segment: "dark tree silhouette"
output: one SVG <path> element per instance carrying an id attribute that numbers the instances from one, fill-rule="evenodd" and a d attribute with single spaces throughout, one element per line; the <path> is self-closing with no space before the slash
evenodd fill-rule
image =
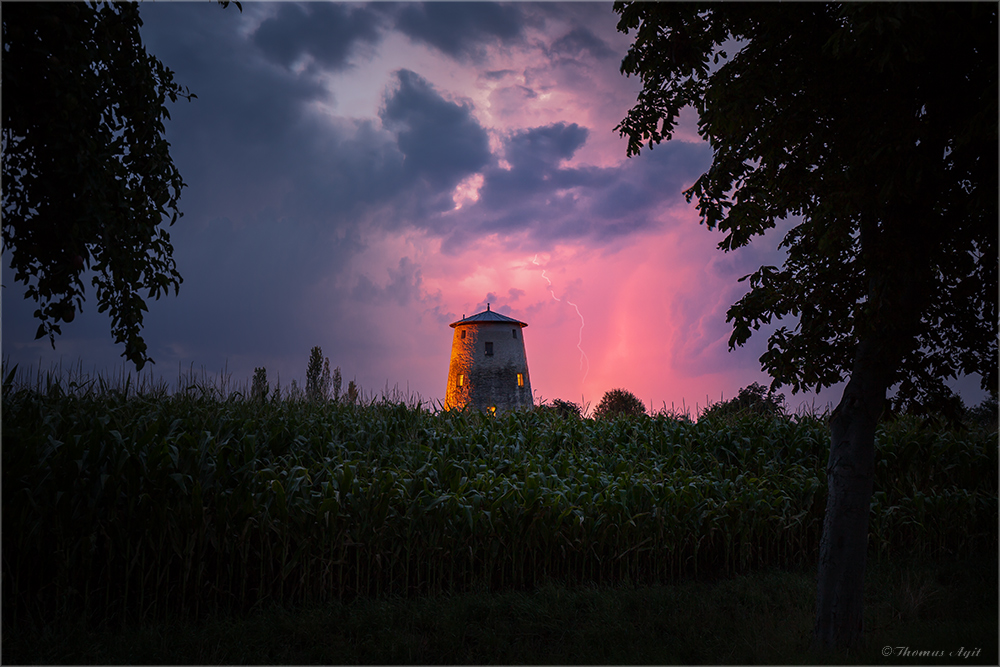
<path id="1" fill-rule="evenodd" d="M 581 407 L 577 404 L 573 402 L 560 399 L 553 399 L 551 408 L 561 417 L 566 418 L 575 418 L 577 419 L 581 417 Z"/>
<path id="2" fill-rule="evenodd" d="M 307 366 L 305 391 L 307 399 L 314 402 L 321 402 L 329 399 L 332 383 L 330 367 L 328 358 L 324 358 L 321 347 L 317 346 L 311 349 L 310 355 Z"/>
<path id="3" fill-rule="evenodd" d="M 635 33 L 635 41 L 620 66 L 623 73 L 643 79 L 638 101 L 617 129 L 628 138 L 629 156 L 672 136 L 680 110 L 691 104 L 700 115 L 699 132 L 715 150 L 712 166 L 685 194 L 697 200 L 702 222 L 725 233 L 720 249 L 741 248 L 788 216 L 801 218 L 781 242 L 788 255 L 782 267 L 764 266 L 748 276 L 750 291 L 727 312 L 734 328 L 729 347 L 741 345 L 763 324 L 789 317 L 795 322 L 772 333 L 760 362 L 776 387 L 823 388 L 849 377 L 843 398 L 832 415 L 827 507 L 821 544 L 815 641 L 819 647 L 856 647 L 862 638 L 862 595 L 869 508 L 873 488 L 875 427 L 891 387 L 902 402 L 927 403 L 951 395 L 943 380 L 978 372 L 984 389 L 997 392 L 997 154 L 997 5 L 984 3 L 689 4 L 617 2 L 618 30 Z"/>
<path id="4" fill-rule="evenodd" d="M 773 389 L 765 387 L 756 382 L 741 389 L 736 397 L 710 406 L 700 415 L 698 419 L 734 416 L 749 414 L 760 415 L 783 415 L 785 408 L 785 397 Z"/>
<path id="5" fill-rule="evenodd" d="M 182 281 L 172 255 L 173 250 L 164 220 L 173 224 L 181 214 L 177 204 L 184 182 L 171 159 L 162 121 L 169 118 L 166 103 L 195 96 L 173 81 L 173 72 L 144 50 L 139 31 L 141 21 L 136 3 L 19 3 L 5 4 L 2 14 L 3 161 L 2 228 L 4 250 L 17 282 L 25 284 L 25 297 L 37 301 L 38 338 L 48 335 L 53 347 L 62 322 L 71 322 L 84 301 L 83 273 L 90 269 L 99 312 L 108 311 L 115 343 L 124 343 L 123 355 L 140 370 L 150 359 L 141 331 L 147 298 L 158 299 L 172 288 L 176 294 Z"/>
<path id="6" fill-rule="evenodd" d="M 645 408 L 641 400 L 629 391 L 617 387 L 605 393 L 594 412 L 594 417 L 600 419 L 614 418 L 620 416 L 638 416 L 647 414 Z"/>

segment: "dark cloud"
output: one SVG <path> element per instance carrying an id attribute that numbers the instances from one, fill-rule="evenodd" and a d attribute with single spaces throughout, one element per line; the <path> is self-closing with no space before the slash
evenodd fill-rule
<path id="1" fill-rule="evenodd" d="M 346 67 L 356 45 L 378 43 L 381 35 L 379 27 L 383 15 L 364 6 L 353 6 L 336 3 L 307 3 L 303 4 L 281 3 L 277 15 L 262 22 L 252 36 L 252 40 L 269 58 L 286 67 L 290 67 L 303 57 L 310 56 L 318 63 L 327 68 L 339 70 Z"/>
<path id="2" fill-rule="evenodd" d="M 393 136 L 370 120 L 354 120 L 331 124 L 320 119 L 303 126 L 287 149 L 294 155 L 293 180 L 282 200 L 282 208 L 306 221 L 312 221 L 334 228 L 358 225 L 360 220 L 372 224 L 393 223 L 392 217 L 384 215 L 384 206 L 407 188 L 414 178 L 405 171 L 404 158 Z"/>
<path id="3" fill-rule="evenodd" d="M 578 58 L 585 54 L 589 54 L 592 58 L 603 59 L 616 55 L 611 48 L 591 31 L 583 27 L 577 27 L 551 44 L 550 51 L 554 54 L 566 57 Z"/>
<path id="4" fill-rule="evenodd" d="M 513 43 L 521 38 L 523 17 L 517 5 L 501 5 L 492 3 L 466 2 L 432 2 L 420 4 L 407 4 L 397 16 L 396 28 L 413 39 L 424 42 L 458 60 L 477 60 L 481 58 L 486 44 L 499 42 L 504 43 Z"/>
<path id="5" fill-rule="evenodd" d="M 507 170 L 498 168 L 489 170 L 481 194 L 483 206 L 496 210 L 518 211 L 509 217 L 512 224 L 519 215 L 520 226 L 530 224 L 534 216 L 524 216 L 523 205 L 530 201 L 532 205 L 562 206 L 565 193 L 560 194 L 559 190 L 597 183 L 595 169 L 576 169 L 560 168 L 560 162 L 571 157 L 586 141 L 588 130 L 580 125 L 561 123 L 515 132 L 505 143 L 504 155 L 511 168 Z"/>
<path id="6" fill-rule="evenodd" d="M 245 18 L 209 5 L 166 4 L 144 8 L 144 15 L 159 28 L 151 34 L 155 53 L 176 70 L 177 78 L 198 93 L 199 99 L 174 105 L 168 131 L 172 155 L 190 187 L 185 189 L 181 204 L 187 216 L 181 224 L 225 218 L 241 224 L 269 211 L 270 219 L 323 227 L 328 235 L 341 236 L 348 230 L 377 227 L 394 229 L 410 221 L 433 221 L 434 216 L 454 207 L 450 192 L 459 181 L 492 163 L 487 133 L 472 116 L 470 105 L 448 101 L 424 79 L 410 70 L 400 70 L 388 84 L 380 120 L 336 118 L 315 112 L 312 103 L 328 96 L 314 78 L 262 62 L 258 47 L 236 28 L 242 19 L 253 25 L 254 15 L 268 8 L 250 5 Z M 278 17 L 303 15 L 305 9 L 277 10 Z M 184 28 L 187 20 L 197 27 L 193 32 Z M 170 39 L 175 32 L 184 39 Z"/>
<path id="7" fill-rule="evenodd" d="M 586 141 L 589 130 L 576 124 L 557 123 L 513 133 L 505 142 L 504 153 L 510 169 L 493 166 L 485 170 L 479 201 L 449 229 L 440 231 L 446 238 L 441 248 L 448 253 L 458 252 L 481 236 L 493 233 L 524 234 L 525 244 L 545 244 L 589 238 L 606 244 L 655 226 L 664 208 L 683 202 L 682 189 L 691 184 L 708 166 L 712 153 L 707 145 L 670 142 L 612 167 L 570 167 L 564 165 Z"/>
<path id="8" fill-rule="evenodd" d="M 450 101 L 416 72 L 399 69 L 388 86 L 378 121 L 338 119 L 312 112 L 312 103 L 329 95 L 313 77 L 267 66 L 261 59 L 261 48 L 273 59 L 287 65 L 306 54 L 331 66 L 345 63 L 350 46 L 377 39 L 379 13 L 387 17 L 408 15 L 411 22 L 448 15 L 445 24 L 481 21 L 454 44 L 476 33 L 492 39 L 515 39 L 519 31 L 512 22 L 519 9 L 494 5 L 454 4 L 422 6 L 364 6 L 247 6 L 248 17 L 220 11 L 218 7 L 164 4 L 143 9 L 159 23 L 155 52 L 176 69 L 178 78 L 200 95 L 196 101 L 175 105 L 169 130 L 176 162 L 190 184 L 181 203 L 192 218 L 251 220 L 270 210 L 272 219 L 321 226 L 336 237 L 349 229 L 379 226 L 390 230 L 409 223 L 440 235 L 455 248 L 483 233 L 526 231 L 536 239 L 612 238 L 648 225 L 654 207 L 672 198 L 691 171 L 684 166 L 693 158 L 703 168 L 704 156 L 683 156 L 676 142 L 610 169 L 563 167 L 588 139 L 590 130 L 572 122 L 520 130 L 507 138 L 503 153 L 511 169 L 500 169 L 490 151 L 488 134 L 473 116 L 470 103 Z M 451 194 L 457 182 L 477 171 L 485 176 L 479 199 L 454 215 Z M 556 49 L 600 51 L 601 41 L 586 30 L 572 30 L 554 43 Z M 233 26 L 263 14 L 267 17 L 250 37 Z M 322 35 L 337 35 L 337 29 L 350 34 L 337 46 L 323 46 Z M 487 75 L 499 79 L 514 73 L 496 69 Z M 534 94 L 530 88 L 518 87 L 520 98 Z M 669 165 L 680 166 L 678 174 L 667 173 Z M 286 38 L 301 34 L 298 44 Z"/>
<path id="9" fill-rule="evenodd" d="M 589 131 L 575 123 L 569 124 L 561 122 L 549 126 L 532 128 L 526 131 L 515 133 L 506 144 L 505 157 L 510 164 L 535 172 L 553 168 L 560 160 L 570 158 L 586 141 Z"/>
<path id="10" fill-rule="evenodd" d="M 184 279 L 180 297 L 149 305 L 150 351 L 161 361 L 192 358 L 213 365 L 228 358 L 248 372 L 265 360 L 251 358 L 265 350 L 276 358 L 307 353 L 313 344 L 360 351 L 374 343 L 348 324 L 350 318 L 332 315 L 359 307 L 349 288 L 317 302 L 317 295 L 335 284 L 350 285 L 351 258 L 364 248 L 362 239 L 375 228 L 393 228 L 403 224 L 393 206 L 414 187 L 415 175 L 406 171 L 395 133 L 385 130 L 378 119 L 339 119 L 315 112 L 312 103 L 328 96 L 315 77 L 272 66 L 241 24 L 251 24 L 270 7 L 248 4 L 243 15 L 208 4 L 166 3 L 142 7 L 150 50 L 176 71 L 176 78 L 198 95 L 197 99 L 172 105 L 167 131 L 173 158 L 188 184 L 180 203 L 185 216 L 173 229 L 174 255 Z M 419 276 L 405 264 L 390 271 L 390 282 L 378 294 L 394 303 L 412 293 Z"/>
<path id="11" fill-rule="evenodd" d="M 609 181 L 592 202 L 592 212 L 596 217 L 622 222 L 656 209 L 667 203 L 679 203 L 682 199 L 682 190 L 690 185 L 709 167 L 712 152 L 708 145 L 673 141 L 624 162 L 615 179 Z"/>
<path id="12" fill-rule="evenodd" d="M 384 124 L 397 132 L 398 147 L 404 156 L 404 168 L 408 175 L 426 182 L 439 189 L 449 189 L 467 175 L 479 171 L 491 160 L 488 135 L 472 115 L 470 107 L 447 101 L 440 96 L 427 81 L 415 73 L 406 69 L 395 72 L 398 85 L 387 97 L 380 114 Z"/>
<path id="13" fill-rule="evenodd" d="M 624 162 L 618 167 L 603 171 L 599 185 L 592 188 L 580 209 L 586 210 L 587 220 L 593 221 L 586 230 L 596 241 L 607 242 L 653 228 L 658 224 L 657 218 L 668 207 L 684 203 L 683 190 L 694 182 L 709 166 L 711 159 L 711 148 L 706 144 L 694 144 L 676 141 L 669 143 Z"/>
<path id="14" fill-rule="evenodd" d="M 260 211 L 289 188 L 298 163 L 293 147 L 299 142 L 308 104 L 327 95 L 318 82 L 266 66 L 236 28 L 252 19 L 208 4 L 167 3 L 145 5 L 141 11 L 147 27 L 142 30 L 147 47 L 176 72 L 176 79 L 199 97 L 188 102 L 182 100 L 170 107 L 171 119 L 166 128 L 171 154 L 189 187 L 185 189 L 180 203 L 189 216 L 202 215 L 207 219 L 227 217 L 237 220 L 248 214 Z M 249 16 L 260 9 L 249 5 L 246 9 Z"/>
<path id="15" fill-rule="evenodd" d="M 389 83 L 379 124 L 377 119 L 343 119 L 315 113 L 311 103 L 327 96 L 312 77 L 269 66 L 260 60 L 256 46 L 233 29 L 233 17 L 215 7 L 167 4 L 147 8 L 160 29 L 153 34 L 157 55 L 174 66 L 178 78 L 200 95 L 196 101 L 174 105 L 168 132 L 175 161 L 190 185 L 181 202 L 188 215 L 205 219 L 228 218 L 238 222 L 256 218 L 262 211 L 272 210 L 275 218 L 322 226 L 333 234 L 356 225 L 398 227 L 406 218 L 422 218 L 453 207 L 450 192 L 458 181 L 486 165 L 491 159 L 486 132 L 472 116 L 469 106 L 446 101 L 422 76 L 401 69 Z M 198 12 L 197 30 L 193 37 L 179 25 Z M 280 17 L 304 15 L 303 8 L 278 9 Z M 182 42 L 168 39 L 172 29 L 186 37 Z M 248 13 L 265 11 L 250 5 Z M 334 13 L 346 14 L 348 9 L 338 7 Z"/>

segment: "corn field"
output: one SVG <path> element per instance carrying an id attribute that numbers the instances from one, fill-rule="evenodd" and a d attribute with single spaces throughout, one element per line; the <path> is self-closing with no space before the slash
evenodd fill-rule
<path id="1" fill-rule="evenodd" d="M 65 391 L 57 382 L 44 389 L 16 389 L 6 382 L 2 405 L 2 577 L 4 622 L 44 623 L 54 617 L 77 615 L 96 621 L 150 620 L 249 610 L 264 603 L 291 605 L 358 596 L 437 594 L 450 591 L 531 588 L 551 579 L 571 584 L 643 584 L 815 562 L 824 512 L 829 429 L 820 417 L 751 417 L 699 421 L 663 416 L 602 421 L 564 417 L 542 410 L 491 416 L 474 413 L 438 413 L 407 403 L 376 399 L 357 405 L 212 396 L 210 392 Z M 970 549 L 997 542 L 997 433 L 922 429 L 917 421 L 902 419 L 879 428 L 878 463 L 870 527 L 871 557 L 885 559 L 902 552 Z"/>

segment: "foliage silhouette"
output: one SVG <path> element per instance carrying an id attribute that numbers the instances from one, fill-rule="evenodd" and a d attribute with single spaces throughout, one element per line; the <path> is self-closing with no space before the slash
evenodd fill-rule
<path id="1" fill-rule="evenodd" d="M 549 403 L 541 403 L 535 407 L 535 411 L 550 414 L 555 414 L 563 418 L 574 418 L 579 419 L 582 415 L 582 409 L 578 404 L 561 399 L 555 399 Z"/>
<path id="2" fill-rule="evenodd" d="M 581 407 L 576 403 L 559 399 L 553 399 L 552 406 L 557 414 L 565 418 L 581 418 Z"/>
<path id="3" fill-rule="evenodd" d="M 324 358 L 320 346 L 312 347 L 307 367 L 306 380 L 306 396 L 308 400 L 315 402 L 325 401 L 329 399 L 331 384 L 331 376 L 328 358 Z"/>
<path id="4" fill-rule="evenodd" d="M 16 281 L 26 285 L 25 296 L 39 303 L 34 315 L 40 322 L 35 338 L 48 336 L 53 346 L 62 322 L 72 322 L 84 299 L 83 273 L 92 269 L 99 312 L 109 311 L 115 343 L 125 343 L 123 355 L 140 370 L 150 360 L 140 331 L 147 306 L 140 292 L 156 299 L 173 289 L 176 295 L 182 280 L 173 259 L 169 234 L 161 223 L 166 219 L 172 225 L 181 215 L 177 205 L 184 183 L 171 158 L 162 120 L 170 117 L 165 103 L 195 96 L 173 81 L 173 72 L 145 50 L 139 32 L 141 22 L 136 4 L 20 3 L 3 8 L 3 27 L 3 240 Z"/>
<path id="5" fill-rule="evenodd" d="M 262 367 L 256 367 L 255 369 L 251 387 L 251 396 L 254 401 L 262 402 L 266 400 L 269 390 L 266 368 Z"/>
<path id="6" fill-rule="evenodd" d="M 784 219 L 800 218 L 780 243 L 788 252 L 783 267 L 763 266 L 747 277 L 751 290 L 726 313 L 734 328 L 729 347 L 745 344 L 754 331 L 776 319 L 793 318 L 795 324 L 774 329 L 760 363 L 777 387 L 790 384 L 793 390 L 828 387 L 849 377 L 842 401 L 831 417 L 830 493 L 821 548 L 815 640 L 819 648 L 856 647 L 862 642 L 862 582 L 873 481 L 875 427 L 891 387 L 901 405 L 950 405 L 946 379 L 978 372 L 984 389 L 997 393 L 997 154 L 997 6 L 990 4 L 836 3 L 785 5 L 731 3 L 714 5 L 618 2 L 619 30 L 636 34 L 620 71 L 643 79 L 637 102 L 617 129 L 627 138 L 629 156 L 672 136 L 681 110 L 691 104 L 699 114 L 699 132 L 714 148 L 713 164 L 685 194 L 696 201 L 703 223 L 726 234 L 718 246 L 727 252 L 745 246 Z"/>
<path id="7" fill-rule="evenodd" d="M 605 419 L 621 416 L 641 416 L 647 413 L 641 400 L 625 389 L 616 388 L 605 393 L 594 412 L 594 418 Z"/>
<path id="8" fill-rule="evenodd" d="M 48 337 L 53 348 L 62 323 L 71 323 L 85 300 L 84 274 L 90 270 L 99 313 L 109 312 L 114 343 L 124 344 L 123 356 L 139 370 L 152 361 L 141 333 L 147 299 L 158 299 L 173 290 L 176 296 L 182 280 L 172 255 L 173 249 L 164 219 L 172 226 L 181 215 L 178 204 L 184 183 L 171 158 L 163 121 L 170 118 L 166 102 L 197 97 L 173 80 L 174 73 L 144 49 L 138 3 L 61 3 L 17 3 L 5 7 L 2 16 L 3 66 L 2 239 L 16 282 L 25 285 L 25 296 L 39 304 L 34 316 L 39 322 L 36 338 Z"/>
<path id="9" fill-rule="evenodd" d="M 711 418 L 744 414 L 775 415 L 785 414 L 785 397 L 778 393 L 755 382 L 739 391 L 737 397 L 711 405 L 701 414 L 701 418 Z"/>

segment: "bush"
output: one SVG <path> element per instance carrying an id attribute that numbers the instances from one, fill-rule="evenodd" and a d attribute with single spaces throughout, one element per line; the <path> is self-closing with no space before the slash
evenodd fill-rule
<path id="1" fill-rule="evenodd" d="M 578 404 L 560 399 L 554 399 L 552 405 L 558 415 L 565 418 L 581 418 L 581 408 Z"/>
<path id="2" fill-rule="evenodd" d="M 537 406 L 536 410 L 541 413 L 548 414 L 554 414 L 562 418 L 575 418 L 579 419 L 582 415 L 581 407 L 578 404 L 560 399 L 555 399 L 550 403 L 543 403 Z"/>
<path id="3" fill-rule="evenodd" d="M 594 417 L 599 419 L 606 418 L 612 418 L 623 415 L 630 416 L 638 416 L 647 414 L 642 401 L 629 391 L 617 387 L 605 393 L 594 412 Z"/>
<path id="4" fill-rule="evenodd" d="M 997 428 L 998 422 L 998 401 L 996 396 L 990 396 L 985 399 L 977 406 L 970 408 L 966 411 L 966 422 L 972 426 Z"/>
<path id="5" fill-rule="evenodd" d="M 727 401 L 721 401 L 709 407 L 702 413 L 701 417 L 720 417 L 746 414 L 765 415 L 780 415 L 785 414 L 785 400 L 784 396 L 755 382 L 748 386 L 741 389 L 736 397 Z"/>
<path id="6" fill-rule="evenodd" d="M 906 416 L 918 417 L 924 427 L 932 429 L 943 428 L 949 429 L 972 428 L 996 429 L 998 422 L 998 405 L 996 396 L 988 396 L 978 405 L 970 407 L 966 405 L 960 396 L 946 387 L 944 391 L 938 394 L 925 394 L 916 399 L 912 398 L 902 399 L 897 396 L 887 400 L 887 408 L 880 418 L 880 422 L 888 422 Z"/>

